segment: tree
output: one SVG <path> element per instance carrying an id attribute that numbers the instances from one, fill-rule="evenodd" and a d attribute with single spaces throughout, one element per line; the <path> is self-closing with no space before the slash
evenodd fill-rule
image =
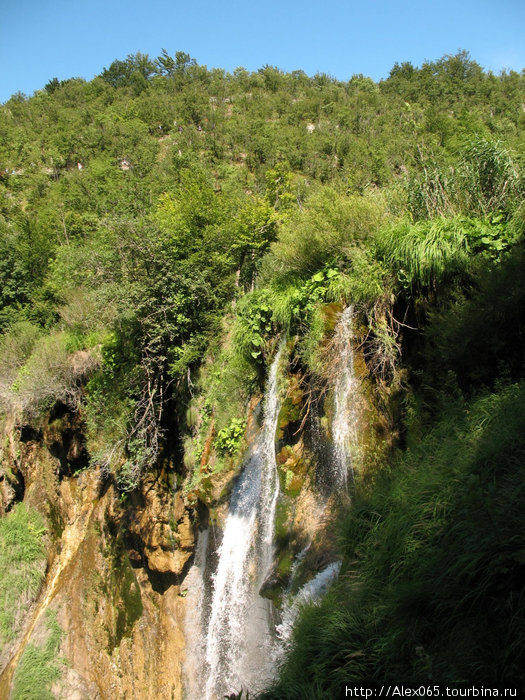
<path id="1" fill-rule="evenodd" d="M 155 64 L 149 59 L 148 55 L 138 52 L 134 55 L 130 55 L 123 61 L 117 60 L 112 63 L 108 69 L 104 68 L 101 77 L 107 82 L 114 87 L 130 86 L 134 88 L 135 92 L 139 93 L 147 86 L 147 82 L 155 72 L 156 68 Z"/>

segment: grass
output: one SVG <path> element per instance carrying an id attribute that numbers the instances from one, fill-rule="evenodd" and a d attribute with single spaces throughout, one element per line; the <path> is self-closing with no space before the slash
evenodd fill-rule
<path id="1" fill-rule="evenodd" d="M 0 586 L 0 647 L 15 637 L 20 627 L 25 612 L 38 593 L 43 579 L 45 570 L 44 523 L 39 513 L 19 502 L 8 515 L 0 519 Z"/>
<path id="2" fill-rule="evenodd" d="M 525 454 L 525 383 L 504 386 L 464 404 L 450 404 L 425 438 L 399 456 L 397 463 L 371 483 L 358 485 L 353 505 L 341 526 L 341 546 L 346 557 L 339 581 L 319 604 L 305 609 L 294 631 L 294 644 L 282 667 L 279 680 L 260 698 L 335 698 L 342 684 L 354 681 L 421 683 L 460 683 L 522 685 L 525 681 L 525 606 L 522 583 L 525 566 L 525 488 L 522 477 Z"/>
<path id="3" fill-rule="evenodd" d="M 407 221 L 399 223 L 392 227 L 383 229 L 377 236 L 378 252 L 385 262 L 395 270 L 400 281 L 408 286 L 416 285 L 425 286 L 434 285 L 467 269 L 469 260 L 468 254 L 469 250 L 467 239 L 460 219 L 436 219 L 432 221 L 424 221 L 412 224 Z"/>
<path id="4" fill-rule="evenodd" d="M 56 697 L 51 691 L 52 684 L 60 679 L 61 671 L 61 662 L 57 657 L 62 637 L 62 631 L 57 621 L 55 612 L 47 609 L 46 618 L 47 638 L 43 645 L 39 646 L 29 643 L 24 652 L 14 675 L 11 700 L 52 700 Z"/>

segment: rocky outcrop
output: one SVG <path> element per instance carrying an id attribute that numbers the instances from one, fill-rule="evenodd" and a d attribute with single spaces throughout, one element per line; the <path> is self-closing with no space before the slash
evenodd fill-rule
<path id="1" fill-rule="evenodd" d="M 143 482 L 140 492 L 122 498 L 111 479 L 98 468 L 88 467 L 83 438 L 81 416 L 63 411 L 40 426 L 7 431 L 3 441 L 0 491 L 4 513 L 21 498 L 44 514 L 47 525 L 48 568 L 44 584 L 38 598 L 28 611 L 24 628 L 9 649 L 0 672 L 0 697 L 7 697 L 14 673 L 28 644 L 40 646 L 45 636 L 46 611 L 52 611 L 63 632 L 57 657 L 61 673 L 52 690 L 54 697 L 81 700 L 136 698 L 142 700 L 173 700 L 182 696 L 181 666 L 184 653 L 183 623 L 185 600 L 180 594 L 180 582 L 192 556 L 194 543 L 192 515 L 181 494 L 173 490 L 174 474 L 169 464 Z"/>
<path id="2" fill-rule="evenodd" d="M 125 538 L 129 544 L 129 554 L 132 561 L 138 564 L 144 563 L 149 570 L 158 574 L 169 574 L 180 578 L 193 552 L 195 541 L 194 530 L 189 511 L 180 492 L 171 494 L 167 485 L 163 483 L 165 476 L 157 477 L 150 475 L 142 484 L 140 493 L 133 496 L 131 506 L 127 508 L 123 518 L 123 526 L 126 532 Z"/>

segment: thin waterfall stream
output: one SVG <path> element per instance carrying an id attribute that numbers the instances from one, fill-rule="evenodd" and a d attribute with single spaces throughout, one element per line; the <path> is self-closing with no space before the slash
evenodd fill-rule
<path id="1" fill-rule="evenodd" d="M 334 415 L 332 425 L 333 451 L 334 455 L 332 471 L 333 484 L 336 489 L 347 485 L 348 473 L 352 468 L 353 457 L 357 446 L 357 409 L 355 399 L 357 395 L 358 383 L 354 370 L 353 339 L 353 326 L 354 308 L 351 304 L 342 312 L 338 323 L 336 327 L 334 340 L 338 358 L 334 391 Z"/>

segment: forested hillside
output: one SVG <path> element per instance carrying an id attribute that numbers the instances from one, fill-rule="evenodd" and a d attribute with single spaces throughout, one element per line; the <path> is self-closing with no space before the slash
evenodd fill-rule
<path id="1" fill-rule="evenodd" d="M 353 306 L 355 347 L 368 397 L 372 425 L 331 540 L 342 562 L 340 578 L 320 604 L 304 609 L 274 687 L 263 698 L 332 698 L 347 681 L 524 683 L 524 517 L 525 185 L 525 74 L 486 72 L 464 52 L 421 65 L 397 64 L 379 84 L 360 74 L 343 83 L 323 74 L 285 73 L 268 65 L 256 72 L 209 70 L 180 51 L 173 58 L 165 52 L 155 60 L 139 53 L 114 62 L 91 81 L 54 79 L 30 98 L 18 93 L 0 107 L 0 402 L 5 434 L 35 435 L 58 409 L 80 420 L 81 448 L 62 460 L 63 474 L 99 468 L 126 506 L 151 475 L 165 469 L 195 515 L 219 502 L 226 477 L 239 470 L 252 397 L 260 395 L 279 336 L 289 342 L 288 422 L 299 432 L 329 395 L 337 351 L 333 330 L 342 309 Z M 32 554 L 8 551 L 5 566 L 22 569 L 41 556 L 43 527 L 37 502 L 22 518 L 23 479 L 2 466 L 3 530 L 11 523 L 22 539 L 33 533 Z M 8 616 L 0 618 L 0 642 L 8 642 L 20 627 Z M 10 608 L 17 577 L 0 586 L 1 606 Z M 296 471 L 284 475 L 283 493 L 293 500 Z M 26 578 L 28 599 L 35 596 L 43 573 Z"/>

